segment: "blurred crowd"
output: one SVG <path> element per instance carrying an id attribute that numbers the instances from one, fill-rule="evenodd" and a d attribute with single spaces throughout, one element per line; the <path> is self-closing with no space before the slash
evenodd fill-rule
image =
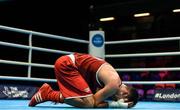
<path id="1" fill-rule="evenodd" d="M 150 71 L 132 72 L 124 72 L 120 73 L 120 75 L 123 81 L 176 81 L 180 80 L 180 75 L 179 71 L 171 71 L 165 70 L 161 70 L 159 71 Z M 157 57 L 148 61 L 144 59 L 141 59 L 133 60 L 131 64 L 131 67 L 142 68 L 163 68 L 176 66 L 173 64 L 176 63 L 176 65 L 180 65 L 178 64 L 178 60 L 173 58 L 173 57 L 168 56 L 166 57 Z M 177 84 L 147 84 L 149 85 L 141 84 L 135 84 L 131 85 L 138 89 L 138 91 L 142 100 L 146 100 L 146 99 L 151 97 L 154 93 L 156 88 L 157 89 L 173 89 L 180 88 L 180 86 Z"/>

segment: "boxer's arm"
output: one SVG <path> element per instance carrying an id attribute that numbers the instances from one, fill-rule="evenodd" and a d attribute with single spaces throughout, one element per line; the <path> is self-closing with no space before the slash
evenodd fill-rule
<path id="1" fill-rule="evenodd" d="M 87 97 L 79 98 L 65 99 L 64 103 L 65 101 L 65 103 L 75 107 L 84 108 L 128 108 L 132 107 L 133 103 L 134 102 L 125 102 L 121 100 L 115 101 L 106 101 L 108 102 L 103 101 L 97 104 L 95 103 L 96 101 L 93 96 L 89 96 Z"/>
<path id="2" fill-rule="evenodd" d="M 98 91 L 94 94 L 94 98 L 96 102 L 94 103 L 97 105 L 103 101 L 104 101 L 108 98 L 112 96 L 119 90 L 119 86 L 121 85 L 121 80 L 118 74 L 112 66 L 108 64 L 106 64 L 102 66 L 100 70 L 99 69 L 97 76 L 98 74 L 98 81 L 99 79 L 102 83 L 103 81 L 104 87 Z"/>
<path id="3" fill-rule="evenodd" d="M 110 83 L 103 88 L 99 90 L 99 91 L 94 94 L 95 105 L 98 105 L 99 104 L 108 98 L 114 95 L 117 91 L 119 86 L 117 85 L 116 87 L 116 84 L 114 84 L 113 80 L 112 83 Z"/>

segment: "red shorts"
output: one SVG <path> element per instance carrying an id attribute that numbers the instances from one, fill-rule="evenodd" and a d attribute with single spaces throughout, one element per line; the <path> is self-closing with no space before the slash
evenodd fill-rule
<path id="1" fill-rule="evenodd" d="M 76 98 L 80 97 L 84 97 L 91 96 L 92 94 L 92 92 L 89 86 L 82 75 L 78 70 L 77 67 L 69 56 L 62 56 L 56 61 L 55 66 L 55 74 L 58 84 L 60 90 L 65 99 Z M 102 62 L 99 62 L 99 68 L 102 64 Z M 94 68 L 96 69 L 98 68 Z M 94 70 L 96 71 L 98 70 Z"/>

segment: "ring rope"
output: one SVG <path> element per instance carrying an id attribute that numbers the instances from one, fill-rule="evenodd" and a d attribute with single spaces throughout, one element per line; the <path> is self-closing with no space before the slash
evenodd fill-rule
<path id="1" fill-rule="evenodd" d="M 65 54 L 69 54 L 74 53 L 69 51 L 64 51 L 60 50 L 50 49 L 39 47 L 32 46 L 28 46 L 20 44 L 11 43 L 0 41 L 0 45 L 8 46 L 13 47 L 25 49 L 30 49 L 39 51 L 48 52 L 56 53 Z"/>
<path id="2" fill-rule="evenodd" d="M 54 65 L 42 64 L 36 63 L 32 63 L 24 62 L 16 61 L 4 60 L 0 59 L 0 63 L 7 64 L 19 65 L 24 66 L 28 66 L 41 67 L 50 68 L 54 68 Z"/>
<path id="3" fill-rule="evenodd" d="M 5 26 L 0 25 L 0 29 L 17 32 L 21 33 L 30 34 L 29 45 L 29 46 L 18 44 L 13 43 L 5 42 L 0 41 L 0 45 L 9 46 L 19 48 L 27 49 L 32 50 L 32 49 L 35 50 L 49 52 L 58 53 L 69 54 L 73 52 L 55 50 L 51 49 L 44 48 L 38 47 L 34 47 L 30 44 L 32 43 L 31 40 L 32 35 L 35 35 L 43 37 L 47 37 L 51 38 L 64 40 L 74 42 L 84 43 L 88 44 L 89 42 L 89 41 L 66 37 L 49 34 L 27 30 L 21 29 Z M 114 54 L 116 55 L 108 54 L 104 57 L 110 58 L 109 57 L 113 58 L 120 57 L 132 57 L 151 56 L 156 56 L 175 55 L 180 55 L 180 52 L 163 52 L 159 53 L 147 53 L 129 54 Z M 104 43 L 106 44 L 115 44 L 134 43 L 148 42 L 159 41 L 178 40 L 180 39 L 180 37 L 171 37 L 169 38 L 163 38 L 145 39 L 130 40 L 118 41 L 108 41 Z M 41 81 L 52 82 L 56 82 L 56 79 L 35 78 L 31 77 L 23 77 L 5 76 L 0 76 L 0 79 L 9 80 L 15 80 L 34 81 Z M 0 63 L 9 64 L 21 65 L 26 66 L 33 66 L 40 67 L 53 68 L 54 66 L 55 65 L 42 64 L 27 62 L 14 61 L 6 60 L 1 60 L 0 58 Z M 118 68 L 115 70 L 120 71 L 151 71 L 170 70 L 175 71 L 180 70 L 180 68 L 179 67 L 175 67 L 173 68 L 123 68 Z M 180 84 L 180 81 L 125 81 L 122 83 L 129 84 L 157 84 L 168 83 L 173 84 L 175 83 Z M 30 54 L 29 57 L 31 56 Z"/>
<path id="4" fill-rule="evenodd" d="M 106 41 L 105 44 L 121 44 L 134 43 L 139 43 L 150 42 L 163 41 L 177 40 L 180 40 L 180 37 L 166 37 L 164 38 L 151 38 L 143 39 L 129 40 L 113 41 Z"/>
<path id="5" fill-rule="evenodd" d="M 124 57 L 122 58 L 129 57 L 140 57 L 153 56 L 167 56 L 176 55 L 180 55 L 180 54 L 179 50 L 178 52 L 162 52 L 156 53 L 158 52 L 154 53 L 143 53 L 129 54 L 108 54 L 104 56 L 107 58 L 119 58 Z"/>
<path id="6" fill-rule="evenodd" d="M 171 68 L 116 68 L 116 71 L 123 72 L 131 72 L 132 70 L 132 72 L 147 71 L 166 71 L 164 70 L 171 71 L 180 71 L 180 67 L 173 67 Z M 4 60 L 0 59 L 0 63 L 7 64 L 21 65 L 24 66 L 32 66 L 41 67 L 54 68 L 54 65 L 43 64 L 35 63 L 22 62 L 18 61 Z"/>
<path id="7" fill-rule="evenodd" d="M 10 80 L 25 81 L 37 81 L 48 82 L 52 82 L 56 83 L 57 80 L 56 79 L 52 79 L 40 78 L 34 78 L 30 77 L 32 78 L 22 77 L 7 76 L 0 76 L 0 79 L 6 80 Z M 140 84 L 146 85 L 159 84 L 180 84 L 180 81 L 122 81 L 122 83 L 127 84 L 133 84 L 131 85 Z"/>
<path id="8" fill-rule="evenodd" d="M 6 26 L 0 25 L 0 29 L 11 31 L 22 33 L 35 35 L 45 37 L 57 39 L 69 41 L 74 42 L 76 42 L 88 44 L 89 42 L 90 41 L 84 40 L 83 40 L 67 37 L 55 35 L 44 33 L 34 31 L 22 29 L 15 28 Z"/>
<path id="9" fill-rule="evenodd" d="M 145 85 L 158 84 L 180 84 L 180 81 L 123 81 L 123 83 L 128 84 L 141 84 Z"/>
<path id="10" fill-rule="evenodd" d="M 26 77 L 22 77 L 8 76 L 0 76 L 0 79 L 5 80 L 10 80 L 23 81 L 36 81 L 40 82 L 38 81 L 45 82 L 56 82 L 56 79 L 52 79 L 42 78 L 37 78 L 29 77 L 31 78 Z"/>
<path id="11" fill-rule="evenodd" d="M 116 68 L 116 71 L 122 72 L 120 71 L 125 72 L 132 72 L 130 71 L 134 72 L 145 71 L 180 71 L 180 67 L 174 67 L 168 68 L 169 67 L 165 68 Z"/>

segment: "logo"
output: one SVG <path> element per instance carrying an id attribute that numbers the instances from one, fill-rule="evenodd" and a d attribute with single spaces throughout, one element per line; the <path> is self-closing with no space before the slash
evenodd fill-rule
<path id="1" fill-rule="evenodd" d="M 95 34 L 92 39 L 92 44 L 97 47 L 102 47 L 104 43 L 104 39 L 102 35 L 100 34 Z"/>
<path id="2" fill-rule="evenodd" d="M 180 101 L 180 90 L 176 89 L 160 89 L 156 90 L 156 91 L 154 95 L 154 100 L 165 101 Z"/>
<path id="3" fill-rule="evenodd" d="M 28 96 L 28 92 L 26 90 L 22 91 L 18 90 L 18 88 L 16 87 L 10 87 L 4 86 L 4 90 L 1 92 L 5 93 L 3 94 L 10 98 L 19 98 L 17 97 L 27 98 Z"/>
<path id="4" fill-rule="evenodd" d="M 175 99 L 180 98 L 180 94 L 170 93 L 171 94 L 166 93 L 168 94 L 156 93 L 155 96 L 155 98 L 164 99 Z"/>

